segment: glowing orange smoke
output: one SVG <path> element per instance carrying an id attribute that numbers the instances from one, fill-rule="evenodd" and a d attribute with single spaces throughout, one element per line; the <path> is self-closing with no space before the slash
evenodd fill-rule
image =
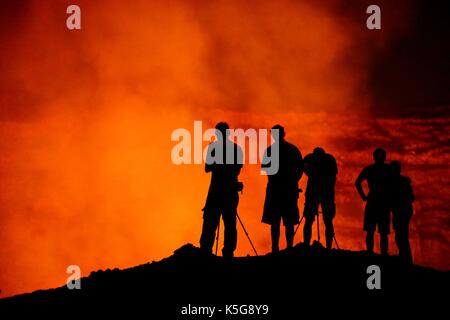
<path id="1" fill-rule="evenodd" d="M 77 1 L 82 9 L 82 31 L 76 32 L 65 29 L 65 2 L 29 1 L 11 8 L 18 17 L 0 37 L 7 49 L 2 52 L 2 85 L 0 109 L 0 242 L 0 289 L 7 295 L 63 284 L 66 278 L 65 269 L 70 263 L 79 265 L 84 275 L 99 268 L 125 267 L 164 257 L 186 242 L 197 243 L 201 224 L 201 212 L 209 181 L 201 166 L 174 166 L 170 159 L 172 129 L 182 127 L 191 128 L 194 120 L 203 120 L 206 127 L 224 119 L 236 127 L 268 128 L 278 121 L 286 126 L 287 138 L 298 145 L 304 154 L 319 144 L 337 155 L 343 179 L 342 185 L 348 186 L 357 167 L 370 161 L 370 156 L 359 154 L 350 170 L 345 160 L 346 145 L 332 141 L 333 133 L 363 117 L 371 96 L 364 90 L 365 68 L 370 50 L 360 44 L 364 29 L 340 17 L 332 7 L 288 1 L 268 3 L 221 1 L 207 4 L 200 2 L 135 1 L 132 5 L 119 1 Z M 239 210 L 260 252 L 268 251 L 269 231 L 260 221 L 266 178 L 259 175 L 259 166 L 245 166 L 241 179 L 246 183 Z M 355 208 L 350 189 L 338 200 L 337 235 L 343 247 L 357 249 L 362 247 L 360 224 L 360 207 Z M 246 254 L 251 251 L 244 235 L 239 233 L 238 254 Z M 358 115 L 340 115 L 355 110 Z M 380 39 L 373 46 L 381 45 L 386 39 Z M 440 260 L 439 266 L 449 265 Z"/>

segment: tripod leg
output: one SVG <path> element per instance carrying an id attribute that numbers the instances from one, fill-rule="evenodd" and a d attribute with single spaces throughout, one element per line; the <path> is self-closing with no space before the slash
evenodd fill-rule
<path id="1" fill-rule="evenodd" d="M 244 232 L 246 235 L 252 247 L 254 252 L 255 252 L 255 255 L 258 256 L 258 254 L 252 242 L 244 225 L 239 215 L 236 212 L 236 215 L 244 231 Z"/>
<path id="2" fill-rule="evenodd" d="M 319 226 L 320 222 L 319 217 L 319 213 L 317 213 L 317 234 L 319 244 L 320 242 L 320 230 Z"/>
<path id="3" fill-rule="evenodd" d="M 279 247 L 280 229 L 280 222 L 275 222 L 275 223 L 271 225 L 271 232 L 272 248 L 272 252 L 275 253 L 279 251 Z"/>
<path id="4" fill-rule="evenodd" d="M 286 227 L 285 225 L 285 230 L 286 240 L 287 248 L 289 249 L 293 247 L 294 237 L 294 226 L 292 225 L 287 225 Z"/>
<path id="5" fill-rule="evenodd" d="M 219 240 L 220 230 L 220 219 L 219 217 L 219 221 L 217 229 L 216 242 L 216 244 L 215 253 L 217 257 L 218 251 Z"/>
<path id="6" fill-rule="evenodd" d="M 294 238 L 299 228 L 304 217 L 304 216 L 303 214 L 299 222 L 299 223 L 296 228 L 294 234 Z"/>
<path id="7" fill-rule="evenodd" d="M 340 248 L 337 241 L 335 236 L 333 236 L 335 242 L 338 250 L 339 248 L 340 250 Z"/>

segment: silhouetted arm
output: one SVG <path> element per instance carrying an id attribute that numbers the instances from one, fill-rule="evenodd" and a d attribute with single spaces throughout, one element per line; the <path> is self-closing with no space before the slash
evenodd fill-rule
<path id="1" fill-rule="evenodd" d="M 261 165 L 261 170 L 267 173 L 268 169 L 271 165 L 270 159 L 269 158 L 271 154 L 270 147 L 266 149 L 264 153 Z"/>
<path id="2" fill-rule="evenodd" d="M 236 172 L 235 173 L 237 177 L 239 175 L 241 170 L 243 166 L 243 154 L 242 149 L 238 146 L 236 144 L 236 166 L 235 164 L 236 170 L 235 168 Z"/>
<path id="3" fill-rule="evenodd" d="M 338 169 L 336 160 L 334 156 L 330 155 L 331 176 L 331 182 L 334 187 L 336 183 L 336 177 L 338 173 Z"/>
<path id="4" fill-rule="evenodd" d="M 303 170 L 304 174 L 308 177 L 310 177 L 312 173 L 312 164 L 311 162 L 312 154 L 307 154 L 303 159 Z"/>
<path id="5" fill-rule="evenodd" d="M 367 179 L 366 169 L 363 169 L 357 178 L 355 182 L 355 186 L 360 196 L 363 201 L 367 201 L 367 196 L 364 191 L 362 186 L 362 182 Z"/>
<path id="6" fill-rule="evenodd" d="M 212 171 L 215 165 L 215 163 L 213 163 L 213 159 L 212 152 L 214 149 L 211 144 L 208 145 L 206 160 L 205 163 L 205 172 L 208 173 Z"/>
<path id="7" fill-rule="evenodd" d="M 304 163 L 303 158 L 301 152 L 297 149 L 298 154 L 297 152 L 296 171 L 296 176 L 298 182 L 302 177 L 304 172 Z"/>

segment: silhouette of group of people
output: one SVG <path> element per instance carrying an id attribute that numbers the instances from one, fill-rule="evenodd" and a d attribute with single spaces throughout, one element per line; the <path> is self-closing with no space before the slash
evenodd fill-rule
<path id="1" fill-rule="evenodd" d="M 364 213 L 364 231 L 366 231 L 366 243 L 367 251 L 373 252 L 374 246 L 374 235 L 377 228 L 380 238 L 380 250 L 383 255 L 388 255 L 388 236 L 390 232 L 391 218 L 392 212 L 392 221 L 395 233 L 395 240 L 399 251 L 399 255 L 405 263 L 412 263 L 412 256 L 409 241 L 409 225 L 413 212 L 413 206 L 414 196 L 410 178 L 401 174 L 401 163 L 398 161 L 393 161 L 387 165 L 386 160 L 386 151 L 381 148 L 377 148 L 373 153 L 373 157 L 374 163 L 364 168 L 356 179 L 355 184 L 357 190 L 362 200 L 366 202 Z M 366 196 L 362 186 L 362 181 L 367 181 L 369 191 Z"/>
<path id="2" fill-rule="evenodd" d="M 277 130 L 278 136 L 274 143 L 265 150 L 261 168 L 264 171 L 271 167 L 272 152 L 279 152 L 278 160 L 279 164 L 277 173 L 268 175 L 262 222 L 271 225 L 272 252 L 276 254 L 279 250 L 280 226 L 282 221 L 285 228 L 287 248 L 292 248 L 295 234 L 294 227 L 301 222 L 298 204 L 299 192 L 299 182 L 305 172 L 307 179 L 303 217 L 305 221 L 303 231 L 304 244 L 310 246 L 313 222 L 319 217 L 319 206 L 320 206 L 325 227 L 326 247 L 331 249 L 335 235 L 333 221 L 336 213 L 335 196 L 336 177 L 338 173 L 336 159 L 319 146 L 303 158 L 299 148 L 285 140 L 285 130 L 280 124 L 271 128 Z M 401 175 L 401 164 L 398 160 L 386 164 L 386 151 L 378 147 L 373 154 L 374 163 L 364 168 L 355 181 L 356 188 L 365 205 L 363 229 L 366 233 L 366 243 L 367 251 L 372 253 L 374 249 L 374 236 L 376 229 L 380 235 L 381 254 L 388 255 L 388 236 L 390 232 L 391 214 L 396 244 L 399 250 L 399 257 L 408 264 L 412 264 L 412 256 L 409 241 L 409 224 L 413 211 L 414 196 L 410 178 Z M 205 168 L 206 173 L 212 172 L 210 185 L 204 209 L 202 233 L 200 240 L 201 249 L 211 254 L 221 216 L 224 224 L 224 243 L 222 251 L 223 258 L 232 258 L 236 248 L 237 238 L 236 218 L 240 192 L 244 186 L 238 179 L 242 166 L 243 153 L 240 147 L 229 139 L 229 125 L 223 121 L 215 125 L 218 139 L 208 146 Z M 362 182 L 367 180 L 368 194 L 363 190 Z"/>

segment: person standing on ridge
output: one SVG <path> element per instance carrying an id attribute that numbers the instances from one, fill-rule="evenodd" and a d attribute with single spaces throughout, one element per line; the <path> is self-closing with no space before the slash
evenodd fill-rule
<path id="1" fill-rule="evenodd" d="M 206 173 L 211 172 L 211 180 L 205 205 L 203 209 L 203 223 L 202 232 L 200 240 L 200 248 L 206 253 L 211 254 L 215 239 L 216 231 L 219 225 L 221 216 L 224 223 L 224 245 L 222 251 L 223 258 L 232 258 L 237 244 L 237 230 L 236 226 L 237 210 L 239 199 L 238 192 L 242 190 L 243 184 L 237 180 L 243 165 L 243 153 L 239 146 L 229 139 L 230 132 L 229 125 L 224 122 L 220 122 L 215 126 L 217 140 L 211 143 L 208 147 L 205 168 Z"/>
<path id="2" fill-rule="evenodd" d="M 275 253 L 279 251 L 280 226 L 282 219 L 285 228 L 287 248 L 293 248 L 294 232 L 294 226 L 299 223 L 299 210 L 297 205 L 299 194 L 299 188 L 298 183 L 302 176 L 303 170 L 302 155 L 298 148 L 285 140 L 285 133 L 284 128 L 280 125 L 275 125 L 272 129 L 272 137 L 275 137 L 275 142 L 266 149 L 262 163 L 262 170 L 268 172 L 268 177 L 262 222 L 271 225 L 272 252 Z M 276 174 L 270 174 L 268 168 L 274 165 L 270 161 L 279 161 Z M 273 153 L 279 151 L 278 157 L 274 157 Z"/>
<path id="3" fill-rule="evenodd" d="M 386 151 L 381 148 L 376 148 L 373 153 L 374 163 L 364 168 L 356 179 L 355 184 L 357 190 L 362 200 L 366 202 L 364 214 L 364 231 L 366 231 L 366 246 L 368 252 L 373 253 L 374 247 L 374 234 L 377 227 L 380 235 L 380 247 L 382 255 L 388 255 L 388 236 L 390 232 L 390 205 L 389 201 L 390 179 L 390 170 L 389 165 L 385 163 L 386 157 Z M 367 181 L 369 190 L 366 196 L 362 186 L 362 181 Z"/>
<path id="4" fill-rule="evenodd" d="M 401 163 L 398 161 L 393 161 L 390 163 L 392 176 L 391 196 L 392 221 L 395 234 L 395 239 L 399 252 L 399 257 L 405 264 L 410 265 L 413 263 L 412 255 L 409 240 L 409 225 L 413 212 L 413 203 L 415 199 L 410 178 L 401 174 Z"/>
<path id="5" fill-rule="evenodd" d="M 335 189 L 336 177 L 338 170 L 335 158 L 330 154 L 326 153 L 323 148 L 318 147 L 313 150 L 313 153 L 307 155 L 304 159 L 304 169 L 308 179 L 305 195 L 305 205 L 303 214 L 305 218 L 304 233 L 304 243 L 309 246 L 311 241 L 312 227 L 315 217 L 319 213 L 318 209 L 320 204 L 322 210 L 323 220 L 325 225 L 326 247 L 331 250 L 334 237 L 334 232 L 333 221 L 336 212 L 335 199 Z"/>

